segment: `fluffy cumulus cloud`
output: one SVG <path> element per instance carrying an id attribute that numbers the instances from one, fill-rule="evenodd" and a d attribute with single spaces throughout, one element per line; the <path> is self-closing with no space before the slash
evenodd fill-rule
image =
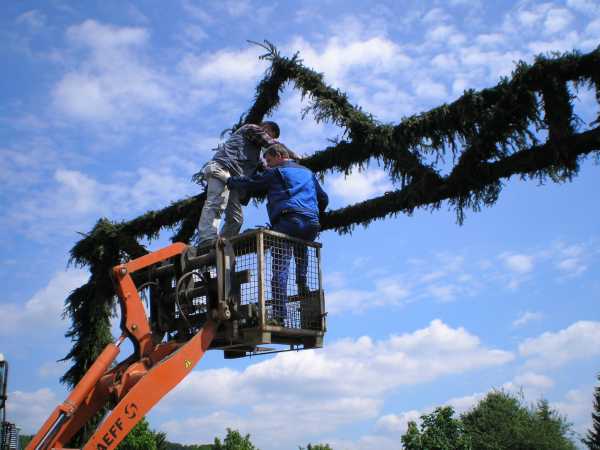
<path id="1" fill-rule="evenodd" d="M 173 112 L 177 109 L 169 92 L 169 81 L 149 64 L 144 62 L 143 51 L 149 39 L 149 33 L 146 29 L 137 27 L 118 27 L 91 20 L 87 20 L 82 23 L 68 28 L 66 35 L 72 52 L 82 55 L 75 68 L 64 74 L 54 87 L 52 94 L 55 107 L 69 117 L 92 122 L 116 121 L 139 116 L 146 109 Z"/>
<path id="2" fill-rule="evenodd" d="M 370 169 L 372 170 L 361 171 L 355 170 L 347 176 L 343 174 L 334 176 L 328 179 L 327 184 L 328 192 L 340 197 L 348 203 L 354 203 L 383 194 L 385 192 L 394 188 L 387 175 L 382 169 Z"/>
<path id="3" fill-rule="evenodd" d="M 198 55 L 192 54 L 186 55 L 180 64 L 180 70 L 187 74 L 193 82 L 199 85 L 225 85 L 228 89 L 233 88 L 246 91 L 252 88 L 254 83 L 262 73 L 267 66 L 257 58 L 262 52 L 254 46 L 241 50 L 224 49 L 213 52 L 209 52 Z"/>
<path id="4" fill-rule="evenodd" d="M 67 324 L 62 318 L 65 299 L 72 290 L 78 287 L 87 280 L 88 274 L 81 270 L 71 270 L 54 274 L 46 286 L 38 291 L 28 300 L 24 304 L 0 303 L 0 315 L 3 319 L 3 324 L 0 328 L 0 335 L 9 336 L 24 334 L 30 336 L 41 333 L 53 328 L 59 328 L 66 329 Z"/>
<path id="5" fill-rule="evenodd" d="M 534 404 L 542 398 L 548 398 L 548 393 L 555 387 L 555 381 L 546 375 L 537 372 L 529 371 L 524 372 L 520 372 L 511 380 L 502 384 L 501 388 L 502 390 L 518 397 L 522 397 L 527 404 Z"/>
<path id="6" fill-rule="evenodd" d="M 354 39 L 340 36 L 334 36 L 330 38 L 321 46 L 316 46 L 299 37 L 295 38 L 288 46 L 290 50 L 299 51 L 306 65 L 324 73 L 328 82 L 337 85 L 345 85 L 351 76 L 356 76 L 361 73 L 374 74 L 390 73 L 408 66 L 411 62 L 410 58 L 402 52 L 401 48 L 393 41 L 383 36 L 376 36 L 363 39 L 361 35 L 357 35 Z"/>
<path id="7" fill-rule="evenodd" d="M 17 424 L 21 429 L 21 434 L 32 434 L 36 433 L 40 426 L 47 418 L 51 411 L 56 407 L 60 400 L 53 391 L 47 388 L 41 388 L 34 391 L 21 391 L 19 390 L 8 393 L 7 410 L 10 414 L 9 420 L 13 423 Z"/>
<path id="8" fill-rule="evenodd" d="M 565 29 L 570 25 L 574 18 L 572 13 L 568 10 L 563 8 L 552 8 L 547 13 L 544 21 L 544 25 L 545 31 L 550 34 L 556 33 Z"/>
<path id="9" fill-rule="evenodd" d="M 388 339 L 378 341 L 366 336 L 354 339 L 342 339 L 321 350 L 281 354 L 271 359 L 253 364 L 243 370 L 219 369 L 193 372 L 169 397 L 161 409 L 170 410 L 183 401 L 197 407 L 191 418 L 162 423 L 161 428 L 180 441 L 199 441 L 198 430 L 200 424 L 213 424 L 212 430 L 232 426 L 255 433 L 258 440 L 265 440 L 270 448 L 313 438 L 344 425 L 376 418 L 381 409 L 385 395 L 400 387 L 429 382 L 444 376 L 505 364 L 514 358 L 510 352 L 485 347 L 476 336 L 461 328 L 453 328 L 438 320 L 434 320 L 426 327 L 410 333 L 392 336 Z M 379 426 L 392 429 L 400 419 L 380 419 Z M 216 409 L 217 413 L 207 412 Z"/>
<path id="10" fill-rule="evenodd" d="M 594 357 L 600 354 L 600 322 L 588 321 L 579 321 L 564 329 L 554 332 L 547 332 L 535 338 L 528 339 L 519 345 L 519 352 L 522 357 L 526 358 L 527 365 L 533 367 L 558 367 L 572 360 Z"/>
<path id="11" fill-rule="evenodd" d="M 45 240 L 48 234 L 57 233 L 63 234 L 88 228 L 99 215 L 130 218 L 133 213 L 165 204 L 174 199 L 180 198 L 191 192 L 192 186 L 188 180 L 175 172 L 176 164 L 166 164 L 158 168 L 141 167 L 132 172 L 118 173 L 113 181 L 103 182 L 88 174 L 80 171 L 61 168 L 55 170 L 42 191 L 35 195 L 31 195 L 21 201 L 19 207 L 8 210 L 4 216 L 0 216 L 0 221 L 19 227 L 21 231 L 31 238 L 38 240 Z"/>
<path id="12" fill-rule="evenodd" d="M 573 430 L 581 435 L 585 435 L 592 426 L 592 405 L 591 400 L 594 395 L 594 388 L 591 386 L 583 386 L 568 391 L 561 400 L 550 403 L 550 406 L 566 416 L 573 425 Z"/>

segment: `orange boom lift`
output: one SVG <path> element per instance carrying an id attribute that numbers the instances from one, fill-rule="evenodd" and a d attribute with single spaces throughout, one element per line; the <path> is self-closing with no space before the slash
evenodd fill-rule
<path id="1" fill-rule="evenodd" d="M 107 345 L 64 402 L 57 406 L 25 450 L 63 449 L 80 429 L 98 412 L 108 408 L 107 413 L 82 450 L 113 450 L 153 406 L 188 374 L 209 349 L 223 349 L 226 358 L 237 358 L 254 354 L 321 347 L 326 327 L 320 261 L 320 244 L 302 241 L 276 232 L 258 229 L 228 240 L 219 239 L 213 247 L 197 248 L 177 243 L 114 267 L 112 274 L 121 309 L 121 336 L 113 343 Z M 283 296 L 271 280 L 281 275 L 281 264 L 291 278 L 295 272 L 297 283 L 287 283 Z M 133 342 L 134 353 L 120 363 L 115 363 L 122 343 L 127 337 Z M 273 344 L 276 348 L 263 348 L 261 344 Z M 144 298 L 148 301 L 149 316 L 144 305 Z M 275 311 L 283 320 L 274 321 Z"/>

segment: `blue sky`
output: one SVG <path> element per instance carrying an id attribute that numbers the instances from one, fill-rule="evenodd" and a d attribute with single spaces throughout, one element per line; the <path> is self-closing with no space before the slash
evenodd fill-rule
<path id="1" fill-rule="evenodd" d="M 199 191 L 188 179 L 209 157 L 221 131 L 236 122 L 252 101 L 255 86 L 267 66 L 256 57 L 262 52 L 245 41 L 269 39 L 287 56 L 299 51 L 305 64 L 324 73 L 327 82 L 347 92 L 352 100 L 384 122 L 394 122 L 456 98 L 466 89 L 492 86 L 520 60 L 531 62 L 537 53 L 578 49 L 587 53 L 600 44 L 600 3 L 591 0 L 496 2 L 471 1 L 387 2 L 316 1 L 263 3 L 244 0 L 213 2 L 70 2 L 3 2 L 0 12 L 0 52 L 4 62 L 0 95 L 0 283 L 0 350 L 10 362 L 8 418 L 31 434 L 66 393 L 58 380 L 67 367 L 58 361 L 72 346 L 63 335 L 69 323 L 60 317 L 65 296 L 88 278 L 84 270 L 67 267 L 69 249 L 99 216 L 126 220 Z M 462 227 L 448 207 L 380 221 L 342 237 L 328 231 L 322 235 L 329 332 L 322 350 L 230 361 L 213 351 L 195 371 L 148 416 L 153 427 L 167 432 L 170 440 L 188 443 L 209 442 L 228 427 L 241 429 L 262 449 L 296 448 L 309 442 L 328 442 L 338 449 L 397 449 L 407 421 L 446 403 L 463 412 L 493 388 L 522 392 L 527 403 L 543 397 L 570 419 L 580 434 L 589 426 L 593 389 L 600 366 L 600 231 L 597 193 L 600 187 L 597 164 L 590 157 L 572 183 L 539 185 L 535 180 L 510 179 L 494 207 L 469 213 Z M 326 147 L 342 130 L 301 117 L 302 99 L 289 88 L 273 118 L 282 125 L 282 141 L 304 155 Z M 365 171 L 325 176 L 333 207 L 350 204 L 394 188 L 384 171 L 374 163 Z M 592 91 L 581 88 L 575 106 L 585 129 L 598 110 Z M 245 224 L 253 226 L 267 222 L 263 208 L 248 207 Z M 170 237 L 167 233 L 149 246 L 159 248 Z"/>

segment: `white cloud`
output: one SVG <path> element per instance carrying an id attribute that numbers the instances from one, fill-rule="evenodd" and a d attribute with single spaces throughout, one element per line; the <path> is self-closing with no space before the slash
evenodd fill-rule
<path id="1" fill-rule="evenodd" d="M 600 10 L 600 6 L 597 2 L 593 0 L 567 0 L 566 2 L 567 6 L 575 10 L 592 15 L 593 14 L 597 14 Z"/>
<path id="2" fill-rule="evenodd" d="M 437 23 L 444 22 L 451 19 L 447 12 L 440 8 L 433 8 L 424 15 L 422 19 L 424 23 L 432 23 L 436 24 Z"/>
<path id="3" fill-rule="evenodd" d="M 443 100 L 447 98 L 448 92 L 445 85 L 441 83 L 428 79 L 423 79 L 419 80 L 416 80 L 413 82 L 415 89 L 416 94 L 420 97 L 426 99 L 439 100 Z"/>
<path id="4" fill-rule="evenodd" d="M 429 30 L 427 34 L 427 39 L 436 42 L 447 42 L 451 37 L 457 33 L 455 27 L 451 25 L 438 25 L 438 26 Z"/>
<path id="5" fill-rule="evenodd" d="M 355 339 L 342 339 L 320 350 L 280 354 L 273 358 L 253 364 L 243 370 L 219 369 L 193 372 L 168 397 L 163 408 L 175 408 L 185 399 L 186 404 L 197 405 L 193 418 L 171 421 L 161 426 L 175 438 L 185 437 L 186 430 L 197 429 L 198 424 L 211 423 L 218 427 L 235 426 L 271 442 L 270 447 L 282 448 L 282 439 L 290 439 L 292 443 L 303 435 L 295 434 L 303 431 L 305 439 L 344 425 L 376 417 L 380 413 L 383 397 L 398 387 L 429 382 L 444 376 L 505 364 L 514 358 L 510 352 L 483 347 L 478 337 L 461 328 L 453 328 L 436 319 L 424 328 L 378 341 L 366 336 Z M 395 420 L 382 420 L 381 426 L 392 427 Z M 216 414 L 208 413 L 216 407 L 220 412 Z"/>
<path id="6" fill-rule="evenodd" d="M 527 27 L 533 27 L 540 24 L 551 7 L 551 4 L 547 3 L 532 6 L 531 9 L 520 8 L 517 12 L 517 19 L 522 26 Z"/>
<path id="7" fill-rule="evenodd" d="M 190 193 L 194 187 L 187 177 L 175 173 L 176 167 L 170 162 L 156 168 L 142 167 L 131 173 L 119 173 L 115 175 L 116 179 L 111 182 L 102 183 L 89 175 L 75 170 L 59 169 L 54 171 L 52 182 L 44 186 L 44 190 L 21 201 L 19 207 L 8 210 L 2 220 L 14 226 L 18 226 L 21 232 L 34 239 L 45 239 L 50 228 L 55 233 L 72 233 L 87 228 L 98 215 L 127 217 L 131 218 L 132 214 L 151 208 L 155 208 Z"/>
<path id="8" fill-rule="evenodd" d="M 0 303 L 0 315 L 3 319 L 3 324 L 0 328 L 0 335 L 11 336 L 25 334 L 32 336 L 46 331 L 52 328 L 66 328 L 67 324 L 62 318 L 64 302 L 70 292 L 87 281 L 88 275 L 84 270 L 72 270 L 64 272 L 58 272 L 54 274 L 46 286 L 38 291 L 28 300 L 24 304 Z"/>
<path id="9" fill-rule="evenodd" d="M 205 24 L 211 24 L 215 22 L 216 18 L 211 15 L 207 12 L 205 7 L 200 6 L 196 4 L 190 0 L 182 0 L 182 6 L 185 12 L 194 19 L 198 20 Z"/>
<path id="10" fill-rule="evenodd" d="M 262 49 L 252 46 L 242 50 L 223 49 L 212 53 L 206 53 L 199 55 L 187 54 L 180 64 L 180 70 L 187 74 L 193 82 L 201 85 L 205 83 L 212 85 L 226 84 L 229 87 L 235 87 L 238 89 L 247 90 L 255 82 L 266 67 L 266 64 L 258 59 Z"/>
<path id="11" fill-rule="evenodd" d="M 557 265 L 558 269 L 570 275 L 575 276 L 582 274 L 588 268 L 577 258 L 567 258 L 560 261 Z"/>
<path id="12" fill-rule="evenodd" d="M 46 21 L 46 17 L 43 13 L 38 10 L 30 10 L 18 16 L 16 20 L 16 24 L 24 24 L 35 30 L 44 27 Z"/>
<path id="13" fill-rule="evenodd" d="M 374 289 L 370 290 L 361 289 L 341 288 L 341 286 L 332 291 L 327 293 L 327 311 L 331 314 L 339 314 L 345 312 L 351 312 L 355 314 L 361 313 L 370 308 L 388 306 L 397 306 L 401 304 L 410 297 L 411 291 L 409 287 L 400 280 L 395 278 L 387 278 L 383 277 L 374 281 Z"/>
<path id="14" fill-rule="evenodd" d="M 549 389 L 554 386 L 554 381 L 550 378 L 544 375 L 532 372 L 526 372 L 518 375 L 514 378 L 513 383 L 518 386 L 522 386 L 531 387 L 544 390 Z"/>
<path id="15" fill-rule="evenodd" d="M 485 397 L 485 393 L 474 393 L 474 394 L 466 396 L 451 398 L 443 404 L 447 405 L 452 406 L 456 413 L 461 414 L 473 408 L 480 401 Z"/>
<path id="16" fill-rule="evenodd" d="M 380 169 L 374 169 L 361 171 L 355 170 L 347 176 L 343 174 L 336 175 L 327 180 L 330 192 L 351 203 L 357 202 L 380 195 L 389 190 L 393 189 L 393 185 L 389 180 L 386 172 Z"/>
<path id="17" fill-rule="evenodd" d="M 299 50 L 303 60 L 306 65 L 324 73 L 328 81 L 337 87 L 345 88 L 349 75 L 357 75 L 356 71 L 362 70 L 370 75 L 394 72 L 410 65 L 411 59 L 403 53 L 398 45 L 385 37 L 377 36 L 361 40 L 356 40 L 348 42 L 342 37 L 334 36 L 329 39 L 323 48 L 319 50 L 304 39 L 296 37 L 287 47 L 292 51 Z"/>
<path id="18" fill-rule="evenodd" d="M 594 388 L 590 386 L 586 386 L 575 389 L 569 390 L 561 400 L 550 403 L 550 407 L 557 410 L 561 414 L 567 417 L 568 421 L 573 423 L 573 428 L 575 432 L 585 435 L 592 426 L 592 415 Z"/>
<path id="19" fill-rule="evenodd" d="M 539 312 L 533 312 L 527 311 L 525 312 L 524 312 L 516 319 L 512 323 L 514 327 L 520 327 L 525 325 L 530 322 L 540 320 L 543 318 L 543 314 Z"/>
<path id="20" fill-rule="evenodd" d="M 429 293 L 435 298 L 443 302 L 447 302 L 455 300 L 457 295 L 457 288 L 453 285 L 449 284 L 447 285 L 432 285 L 428 287 Z"/>
<path id="21" fill-rule="evenodd" d="M 572 31 L 550 40 L 540 41 L 542 40 L 530 41 L 527 46 L 534 54 L 552 52 L 567 52 L 580 47 L 581 37 L 577 31 Z"/>
<path id="22" fill-rule="evenodd" d="M 493 47 L 505 43 L 507 39 L 505 35 L 500 33 L 489 33 L 485 34 L 481 34 L 476 37 L 476 40 L 480 45 Z"/>
<path id="23" fill-rule="evenodd" d="M 546 332 L 535 338 L 528 339 L 519 345 L 519 351 L 520 355 L 526 358 L 526 365 L 533 367 L 559 367 L 572 360 L 592 357 L 600 354 L 600 322 L 586 321 L 579 321 L 564 329 L 557 332 Z"/>
<path id="24" fill-rule="evenodd" d="M 556 257 L 555 255 L 556 267 L 563 275 L 570 277 L 577 277 L 584 273 L 588 268 L 586 261 L 589 257 L 587 254 L 587 249 L 585 245 L 581 244 L 568 245 L 563 243 L 558 243 L 555 249 Z"/>
<path id="25" fill-rule="evenodd" d="M 110 118 L 115 114 L 116 109 L 111 100 L 111 95 L 107 95 L 102 84 L 102 80 L 96 77 L 78 73 L 69 73 L 64 76 L 56 86 L 53 94 L 54 96 L 56 105 L 64 112 L 71 116 L 83 119 L 90 120 L 100 119 L 105 120 Z"/>
<path id="26" fill-rule="evenodd" d="M 398 436 L 405 433 L 408 427 L 408 422 L 413 421 L 419 424 L 421 416 L 433 412 L 435 408 L 442 405 L 426 406 L 421 410 L 411 410 L 395 414 L 390 414 L 380 417 L 376 423 L 377 428 L 382 431 Z M 442 406 L 451 406 L 457 414 L 463 413 L 474 407 L 477 403 L 486 396 L 482 393 L 474 393 L 474 394 L 461 397 L 452 398 L 444 402 Z"/>
<path id="27" fill-rule="evenodd" d="M 134 27 L 118 27 L 101 24 L 93 20 L 87 20 L 79 25 L 69 27 L 67 30 L 67 37 L 73 44 L 81 46 L 85 48 L 90 48 L 95 52 L 94 57 L 99 58 L 99 63 L 104 64 L 103 55 L 99 53 L 104 50 L 113 53 L 121 49 L 125 50 L 132 46 L 139 46 L 144 45 L 148 41 L 149 35 L 145 29 Z"/>
<path id="28" fill-rule="evenodd" d="M 404 433 L 408 427 L 408 422 L 412 421 L 417 422 L 422 414 L 422 412 L 415 410 L 411 410 L 397 414 L 389 414 L 379 418 L 376 423 L 376 427 L 386 432 Z"/>
<path id="29" fill-rule="evenodd" d="M 67 371 L 69 366 L 69 361 L 51 361 L 43 363 L 39 368 L 38 371 L 39 376 L 43 378 L 52 378 L 57 379 L 61 377 Z"/>
<path id="30" fill-rule="evenodd" d="M 574 18 L 572 14 L 567 9 L 561 8 L 554 8 L 549 10 L 547 14 L 544 22 L 545 32 L 549 34 L 556 33 L 563 30 L 568 27 Z"/>
<path id="31" fill-rule="evenodd" d="M 142 52 L 150 37 L 146 29 L 135 27 L 118 27 L 102 24 L 92 20 L 88 20 L 67 30 L 67 38 L 73 49 L 82 49 L 84 57 L 76 66 L 59 80 L 52 91 L 54 106 L 68 117 L 92 122 L 113 120 L 118 121 L 128 118 L 139 117 L 142 111 L 151 110 L 167 111 L 173 114 L 177 109 L 172 99 L 173 93 L 167 79 L 143 61 Z"/>
<path id="32" fill-rule="evenodd" d="M 519 254 L 504 253 L 500 257 L 503 261 L 506 267 L 510 270 L 518 274 L 525 274 L 529 273 L 533 270 L 534 266 L 534 259 L 531 255 Z"/>
<path id="33" fill-rule="evenodd" d="M 22 430 L 21 434 L 35 434 L 47 418 L 52 410 L 61 402 L 54 392 L 47 388 L 43 388 L 30 392 L 18 391 L 8 392 L 7 409 L 10 415 L 10 421 L 17 424 Z"/>
<path id="34" fill-rule="evenodd" d="M 502 385 L 502 390 L 519 397 L 522 397 L 524 401 L 530 404 L 533 404 L 541 398 L 547 398 L 548 392 L 554 387 L 555 383 L 552 379 L 545 375 L 529 371 L 523 373 L 517 374 L 511 381 L 507 382 Z"/>

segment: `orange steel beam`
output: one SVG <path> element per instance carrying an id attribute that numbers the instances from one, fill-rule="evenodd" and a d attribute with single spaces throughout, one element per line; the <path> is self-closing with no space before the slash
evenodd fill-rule
<path id="1" fill-rule="evenodd" d="M 155 404 L 179 383 L 193 368 L 206 352 L 216 333 L 217 325 L 209 320 L 198 333 L 171 356 L 160 362 L 149 371 L 147 375 L 140 379 L 121 400 L 83 448 L 83 450 L 113 450 L 127 435 L 131 430 Z"/>
<path id="2" fill-rule="evenodd" d="M 176 243 L 113 268 L 113 274 L 117 284 L 117 289 L 121 304 L 124 330 L 135 342 L 137 348 L 142 356 L 147 356 L 152 350 L 153 346 L 151 328 L 145 312 L 144 306 L 131 276 L 136 271 L 183 253 L 187 247 L 184 243 Z"/>
<path id="3" fill-rule="evenodd" d="M 216 324 L 209 322 L 187 343 L 162 343 L 155 346 L 152 341 L 152 333 L 144 307 L 132 278 L 131 273 L 183 253 L 187 248 L 186 244 L 176 243 L 113 268 L 113 274 L 120 301 L 123 319 L 121 327 L 124 334 L 117 343 L 107 345 L 103 351 L 63 403 L 56 407 L 25 450 L 44 450 L 63 447 L 90 418 L 103 407 L 111 396 L 120 401 L 92 439 L 97 441 L 94 447 L 89 441 L 85 449 L 113 449 L 127 434 L 131 429 L 160 399 L 183 379 L 204 355 L 216 333 Z M 129 337 L 138 351 L 114 368 L 109 368 L 119 354 L 119 347 L 125 336 Z M 110 425 L 110 420 L 114 415 L 115 421 Z"/>
<path id="4" fill-rule="evenodd" d="M 50 446 L 60 435 L 61 430 L 72 415 L 73 416 L 105 372 L 106 372 L 119 353 L 118 344 L 108 344 L 80 381 L 75 387 L 66 400 L 55 409 L 46 421 L 27 447 L 26 450 L 42 448 L 51 448 Z"/>

